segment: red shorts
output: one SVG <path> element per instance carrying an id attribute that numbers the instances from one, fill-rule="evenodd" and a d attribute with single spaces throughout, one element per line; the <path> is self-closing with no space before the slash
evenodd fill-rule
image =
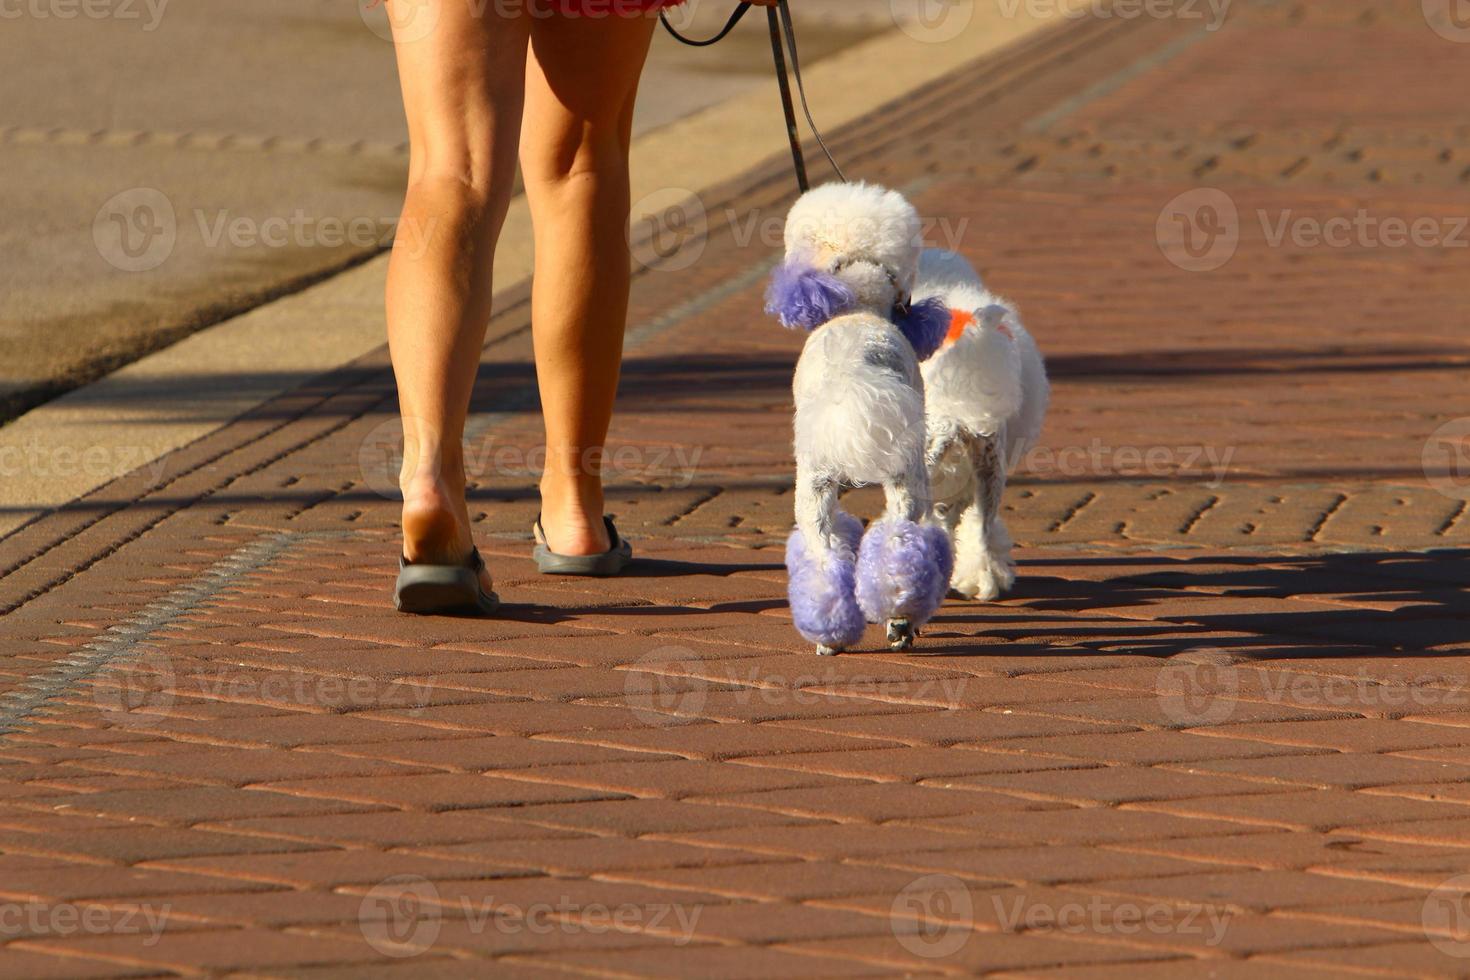
<path id="1" fill-rule="evenodd" d="M 679 5 L 686 0 L 553 0 L 562 13 L 591 17 L 634 16 L 667 7 Z"/>

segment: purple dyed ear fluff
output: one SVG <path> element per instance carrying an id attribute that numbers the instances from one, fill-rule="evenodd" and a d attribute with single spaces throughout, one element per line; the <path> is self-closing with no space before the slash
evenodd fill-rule
<path id="1" fill-rule="evenodd" d="M 788 260 L 775 269 L 766 296 L 766 312 L 778 317 L 784 326 L 795 329 L 814 330 L 852 307 L 856 302 L 856 296 L 848 286 L 836 277 L 797 260 Z"/>
<path id="2" fill-rule="evenodd" d="M 918 360 L 926 360 L 940 348 L 948 332 L 951 322 L 951 312 L 946 303 L 939 297 L 931 297 L 910 305 L 906 312 L 896 317 L 895 323 L 914 349 Z"/>

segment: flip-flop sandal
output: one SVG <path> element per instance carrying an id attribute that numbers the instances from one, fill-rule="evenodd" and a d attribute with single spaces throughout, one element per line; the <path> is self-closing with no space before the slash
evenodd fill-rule
<path id="1" fill-rule="evenodd" d="M 463 565 L 440 565 L 411 563 L 405 558 L 400 558 L 400 569 L 395 588 L 395 606 L 400 612 L 425 615 L 446 614 L 493 614 L 499 607 L 499 596 L 482 588 L 479 575 L 486 565 L 476 547 Z"/>
<path id="2" fill-rule="evenodd" d="M 606 552 L 593 555 L 564 555 L 553 552 L 546 546 L 544 531 L 539 514 L 533 528 L 537 543 L 533 554 L 540 573 L 551 575 L 569 575 L 593 577 L 607 577 L 616 576 L 626 568 L 632 557 L 632 545 L 620 536 L 611 518 L 603 516 L 611 544 Z"/>

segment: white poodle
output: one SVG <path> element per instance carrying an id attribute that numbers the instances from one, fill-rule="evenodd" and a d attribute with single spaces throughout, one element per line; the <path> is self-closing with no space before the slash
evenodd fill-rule
<path id="1" fill-rule="evenodd" d="M 922 364 L 927 410 L 927 460 L 936 513 L 954 544 L 955 565 L 951 587 L 962 596 L 991 600 L 1012 587 L 1015 577 L 1011 539 L 999 512 L 1008 473 L 1038 440 L 1049 400 L 1049 386 L 1042 357 L 1013 305 L 989 292 L 972 266 L 956 253 L 931 249 L 923 251 L 913 295 L 916 301 L 940 300 L 950 312 L 950 326 L 940 350 Z"/>
<path id="2" fill-rule="evenodd" d="M 912 205 L 896 192 L 865 184 L 830 184 L 805 194 L 790 211 L 785 231 L 786 259 L 773 276 L 766 307 L 788 327 L 810 331 L 795 371 L 796 528 L 788 542 L 789 595 L 796 628 L 827 656 L 859 642 L 867 622 L 886 623 L 890 648 L 906 649 L 943 601 L 954 564 L 949 539 L 931 520 L 931 490 L 926 464 L 925 404 L 919 362 L 936 350 L 949 325 L 949 311 L 938 300 L 914 306 L 911 295 L 919 265 L 921 222 Z M 838 505 L 841 488 L 867 484 L 884 486 L 887 512 L 866 530 Z"/>

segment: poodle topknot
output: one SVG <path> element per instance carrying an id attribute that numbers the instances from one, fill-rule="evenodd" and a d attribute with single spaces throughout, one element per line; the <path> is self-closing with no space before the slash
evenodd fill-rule
<path id="1" fill-rule="evenodd" d="M 949 325 L 949 310 L 936 300 L 913 304 L 912 296 L 923 249 L 922 220 L 910 202 L 896 191 L 865 183 L 833 183 L 809 191 L 800 198 L 789 213 L 784 236 L 787 260 L 774 273 L 765 308 L 792 329 L 813 330 L 842 314 L 866 311 L 892 320 L 914 348 L 920 361 L 937 350 Z"/>

